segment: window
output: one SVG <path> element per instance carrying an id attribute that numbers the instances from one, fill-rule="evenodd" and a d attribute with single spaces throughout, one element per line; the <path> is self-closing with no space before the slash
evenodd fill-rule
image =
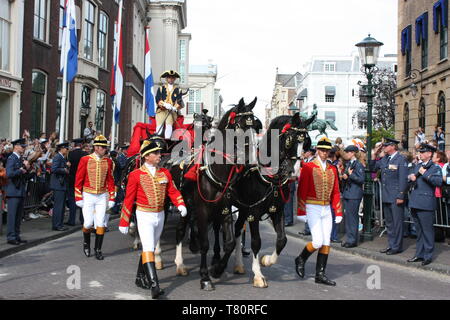
<path id="1" fill-rule="evenodd" d="M 220 117 L 220 107 L 221 103 L 220 90 L 216 89 L 214 91 L 214 116 L 216 117 Z"/>
<path id="2" fill-rule="evenodd" d="M 336 88 L 337 87 L 331 86 L 326 86 L 325 89 L 325 102 L 331 102 L 331 103 L 335 102 Z"/>
<path id="3" fill-rule="evenodd" d="M 80 118 L 80 130 L 81 128 L 80 136 L 83 137 L 84 135 L 84 130 L 87 126 L 87 119 L 89 115 L 91 106 L 90 104 L 91 98 L 91 93 L 92 89 L 88 86 L 84 85 L 83 87 L 82 85 L 81 101 Z"/>
<path id="4" fill-rule="evenodd" d="M 63 31 L 64 21 L 64 14 L 65 4 L 65 0 L 60 0 L 59 17 L 59 48 L 61 48 L 62 44 Z"/>
<path id="5" fill-rule="evenodd" d="M 409 133 L 409 106 L 407 102 L 404 107 L 403 118 L 404 126 L 402 144 L 403 144 L 403 148 L 406 150 L 408 149 Z"/>
<path id="6" fill-rule="evenodd" d="M 442 24 L 441 23 L 440 30 L 440 58 L 441 60 L 447 58 L 448 54 L 448 27 L 446 26 L 442 26 Z"/>
<path id="7" fill-rule="evenodd" d="M 11 5 L 9 0 L 0 0 L 0 70 L 9 71 L 10 67 L 10 26 L 11 24 L 10 9 Z"/>
<path id="8" fill-rule="evenodd" d="M 438 126 L 443 128 L 445 132 L 446 113 L 446 105 L 445 96 L 442 91 L 439 95 L 438 102 Z"/>
<path id="9" fill-rule="evenodd" d="M 95 119 L 95 125 L 96 131 L 100 132 L 104 132 L 104 119 L 106 107 L 106 94 L 102 91 L 98 91 L 97 96 L 97 103 Z"/>
<path id="10" fill-rule="evenodd" d="M 200 113 L 203 107 L 203 103 L 201 101 L 201 90 L 199 89 L 193 89 L 189 90 L 189 99 L 188 103 L 187 114 L 189 114 Z"/>
<path id="11" fill-rule="evenodd" d="M 43 73 L 39 71 L 33 71 L 32 74 L 32 89 L 31 112 L 31 121 L 30 132 L 31 138 L 39 138 L 40 134 L 44 131 L 44 117 L 46 93 L 46 86 L 47 76 Z"/>
<path id="12" fill-rule="evenodd" d="M 335 123 L 336 119 L 336 113 L 333 111 L 325 111 L 325 120 L 328 121 Z"/>
<path id="13" fill-rule="evenodd" d="M 107 46 L 108 26 L 108 22 L 109 20 L 107 16 L 104 12 L 100 13 L 99 25 L 98 44 L 99 66 L 106 69 L 107 65 Z"/>
<path id="14" fill-rule="evenodd" d="M 428 67 L 428 12 L 426 12 L 419 16 L 416 20 L 415 24 L 416 30 L 415 29 L 416 37 L 416 44 L 420 46 L 421 46 L 421 68 L 424 69 Z"/>
<path id="15" fill-rule="evenodd" d="M 183 40 L 185 39 L 179 41 L 179 66 L 180 74 L 181 80 L 180 78 L 180 83 L 186 83 L 186 72 L 187 54 L 186 50 L 187 50 L 186 46 L 187 44 L 187 40 Z"/>
<path id="16" fill-rule="evenodd" d="M 355 128 L 355 125 L 357 129 L 364 130 L 367 128 L 367 113 L 366 113 L 362 111 L 358 111 L 353 117 L 353 123 Z"/>
<path id="17" fill-rule="evenodd" d="M 324 66 L 324 71 L 327 72 L 335 72 L 336 70 L 336 64 L 334 63 L 325 63 Z"/>
<path id="18" fill-rule="evenodd" d="M 425 126 L 425 122 L 426 123 L 425 119 L 426 114 L 425 105 L 425 100 L 422 98 L 419 104 L 419 110 L 418 114 L 419 120 L 419 127 L 423 128 L 424 130 Z"/>
<path id="19" fill-rule="evenodd" d="M 424 69 L 428 67 L 428 40 L 426 39 L 422 39 L 421 50 L 421 65 L 422 69 Z"/>
<path id="20" fill-rule="evenodd" d="M 403 29 L 401 33 L 401 51 L 403 56 L 405 56 L 406 54 L 405 61 L 405 69 L 406 73 L 405 76 L 408 77 L 410 76 L 412 67 L 412 57 L 411 53 L 412 39 L 411 41 L 412 33 L 412 27 L 410 24 L 409 26 Z"/>
<path id="21" fill-rule="evenodd" d="M 93 4 L 87 0 L 86 5 L 86 15 L 84 27 L 85 31 L 84 48 L 84 58 L 85 58 L 92 61 L 93 59 L 94 36 L 95 14 L 95 8 Z"/>
<path id="22" fill-rule="evenodd" d="M 35 0 L 34 19 L 34 38 L 42 41 L 46 41 L 47 39 L 47 0 Z"/>

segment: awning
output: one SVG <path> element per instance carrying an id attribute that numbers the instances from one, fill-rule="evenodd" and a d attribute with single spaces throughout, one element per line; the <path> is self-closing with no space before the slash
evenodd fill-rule
<path id="1" fill-rule="evenodd" d="M 336 88 L 333 86 L 326 86 L 325 89 L 325 94 L 329 96 L 335 96 L 336 94 Z"/>
<path id="2" fill-rule="evenodd" d="M 303 89 L 300 93 L 297 98 L 299 100 L 301 100 L 308 96 L 308 92 L 306 87 L 305 89 Z"/>

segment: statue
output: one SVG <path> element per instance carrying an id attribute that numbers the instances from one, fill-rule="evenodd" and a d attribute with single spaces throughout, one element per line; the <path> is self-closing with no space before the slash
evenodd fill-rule
<path id="1" fill-rule="evenodd" d="M 313 107 L 313 112 L 312 110 L 311 115 L 309 118 L 307 113 L 303 112 L 300 113 L 301 118 L 305 120 L 312 117 L 316 117 L 316 119 L 308 128 L 309 132 L 310 131 L 318 130 L 319 132 L 315 139 L 317 139 L 320 135 L 324 135 L 328 138 L 328 135 L 326 131 L 327 128 L 331 128 L 332 130 L 337 131 L 338 129 L 335 125 L 334 121 L 330 120 L 317 119 L 318 112 L 318 108 L 316 104 L 314 104 Z"/>

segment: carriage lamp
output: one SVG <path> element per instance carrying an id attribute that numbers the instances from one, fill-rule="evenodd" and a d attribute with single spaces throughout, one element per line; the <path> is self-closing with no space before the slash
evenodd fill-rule
<path id="1" fill-rule="evenodd" d="M 361 71 L 364 73 L 367 78 L 367 85 L 363 85 L 363 91 L 367 100 L 368 111 L 367 120 L 367 137 L 366 141 L 367 159 L 367 164 L 371 160 L 372 144 L 372 113 L 374 93 L 374 85 L 373 80 L 374 74 L 377 70 L 376 63 L 377 65 L 380 49 L 383 43 L 376 40 L 370 35 L 357 44 L 362 65 Z M 368 165 L 365 171 L 365 178 L 363 204 L 364 211 L 363 220 L 363 231 L 361 235 L 361 241 L 372 241 L 373 239 L 372 227 L 373 209 L 373 182 L 371 176 L 370 166 Z"/>

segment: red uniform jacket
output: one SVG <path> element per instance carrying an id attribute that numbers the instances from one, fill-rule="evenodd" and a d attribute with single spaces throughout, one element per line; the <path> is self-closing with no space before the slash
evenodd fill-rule
<path id="1" fill-rule="evenodd" d="M 83 192 L 94 194 L 101 194 L 109 192 L 109 201 L 114 201 L 115 197 L 115 187 L 113 173 L 114 166 L 112 160 L 108 158 L 103 158 L 99 161 L 94 154 L 92 154 L 81 158 L 79 164 L 75 180 L 75 200 L 78 201 L 83 200 Z"/>
<path id="2" fill-rule="evenodd" d="M 327 162 L 327 166 L 325 171 L 323 170 L 319 160 L 316 159 L 312 162 L 304 163 L 300 174 L 298 190 L 298 215 L 301 216 L 306 215 L 306 204 L 329 205 L 333 208 L 336 216 L 342 216 L 342 208 L 339 187 L 339 180 L 337 170 L 335 167 Z"/>
<path id="3" fill-rule="evenodd" d="M 144 164 L 140 169 L 137 169 L 130 173 L 126 189 L 126 196 L 122 207 L 121 218 L 119 226 L 124 227 L 128 227 L 134 203 L 136 202 L 137 210 L 151 213 L 152 212 L 156 213 L 164 210 L 164 206 L 167 194 L 175 206 L 185 205 L 181 194 L 173 182 L 171 174 L 167 169 L 161 168 L 156 170 L 155 176 L 152 175 Z"/>

